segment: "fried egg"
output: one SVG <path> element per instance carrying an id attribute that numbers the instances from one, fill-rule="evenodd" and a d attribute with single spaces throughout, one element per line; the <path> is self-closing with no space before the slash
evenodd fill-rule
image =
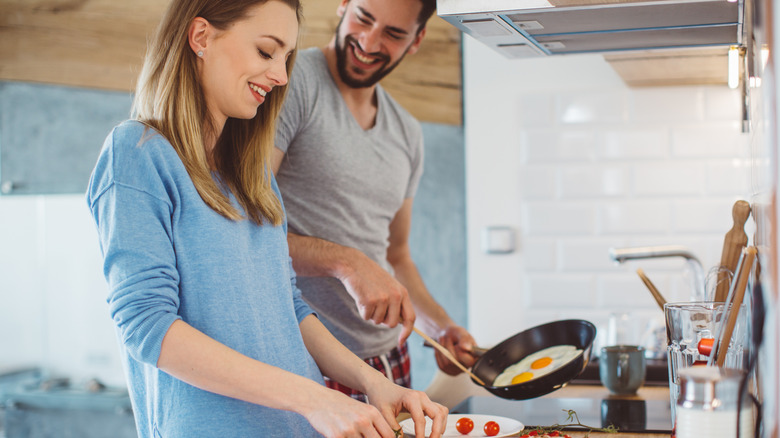
<path id="1" fill-rule="evenodd" d="M 518 362 L 508 367 L 500 374 L 496 378 L 493 383 L 495 387 L 512 385 L 526 382 L 550 373 L 558 369 L 577 357 L 583 351 L 571 345 L 559 345 L 544 349 L 526 356 Z"/>

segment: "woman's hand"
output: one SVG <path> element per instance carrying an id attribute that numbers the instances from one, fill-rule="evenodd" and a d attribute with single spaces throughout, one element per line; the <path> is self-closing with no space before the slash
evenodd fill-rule
<path id="1" fill-rule="evenodd" d="M 357 401 L 338 391 L 323 387 L 323 394 L 319 393 L 312 397 L 315 406 L 302 412 L 304 416 L 315 429 L 325 437 L 330 438 L 370 437 L 395 438 L 395 433 L 393 429 L 397 424 L 393 418 L 394 426 L 392 427 L 376 407 Z"/>
<path id="2" fill-rule="evenodd" d="M 424 392 L 408 389 L 395 384 L 385 378 L 381 378 L 366 392 L 370 404 L 376 407 L 393 430 L 397 430 L 401 428 L 396 419 L 402 411 L 408 412 L 414 422 L 416 437 L 425 437 L 426 415 L 433 421 L 430 438 L 440 437 L 445 432 L 448 412 L 447 408 L 430 400 Z"/>

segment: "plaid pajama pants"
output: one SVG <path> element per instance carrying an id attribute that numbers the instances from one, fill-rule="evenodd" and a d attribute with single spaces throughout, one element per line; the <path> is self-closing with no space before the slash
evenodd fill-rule
<path id="1" fill-rule="evenodd" d="M 407 343 L 402 346 L 394 348 L 387 353 L 382 355 L 364 359 L 366 363 L 383 373 L 396 384 L 409 388 L 411 387 L 410 360 Z M 367 398 L 365 394 L 325 377 L 326 387 L 337 390 L 355 399 L 363 402 L 367 402 Z"/>

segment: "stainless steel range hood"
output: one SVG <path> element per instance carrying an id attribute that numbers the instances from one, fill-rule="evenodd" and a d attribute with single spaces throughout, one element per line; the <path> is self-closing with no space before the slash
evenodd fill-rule
<path id="1" fill-rule="evenodd" d="M 742 33 L 742 0 L 735 2 L 724 0 L 437 0 L 437 14 L 459 29 L 510 58 L 586 53 L 604 53 L 641 50 L 714 47 L 740 45 Z"/>

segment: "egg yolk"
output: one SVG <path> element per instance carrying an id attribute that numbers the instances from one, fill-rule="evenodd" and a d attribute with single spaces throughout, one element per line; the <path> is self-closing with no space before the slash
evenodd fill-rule
<path id="1" fill-rule="evenodd" d="M 511 380 L 511 384 L 517 384 L 525 382 L 530 380 L 533 378 L 533 374 L 529 372 L 524 372 L 517 375 Z"/>
<path id="2" fill-rule="evenodd" d="M 550 365 L 552 361 L 552 358 L 548 357 L 542 357 L 542 358 L 535 360 L 531 365 L 531 369 L 539 369 L 544 368 Z"/>

